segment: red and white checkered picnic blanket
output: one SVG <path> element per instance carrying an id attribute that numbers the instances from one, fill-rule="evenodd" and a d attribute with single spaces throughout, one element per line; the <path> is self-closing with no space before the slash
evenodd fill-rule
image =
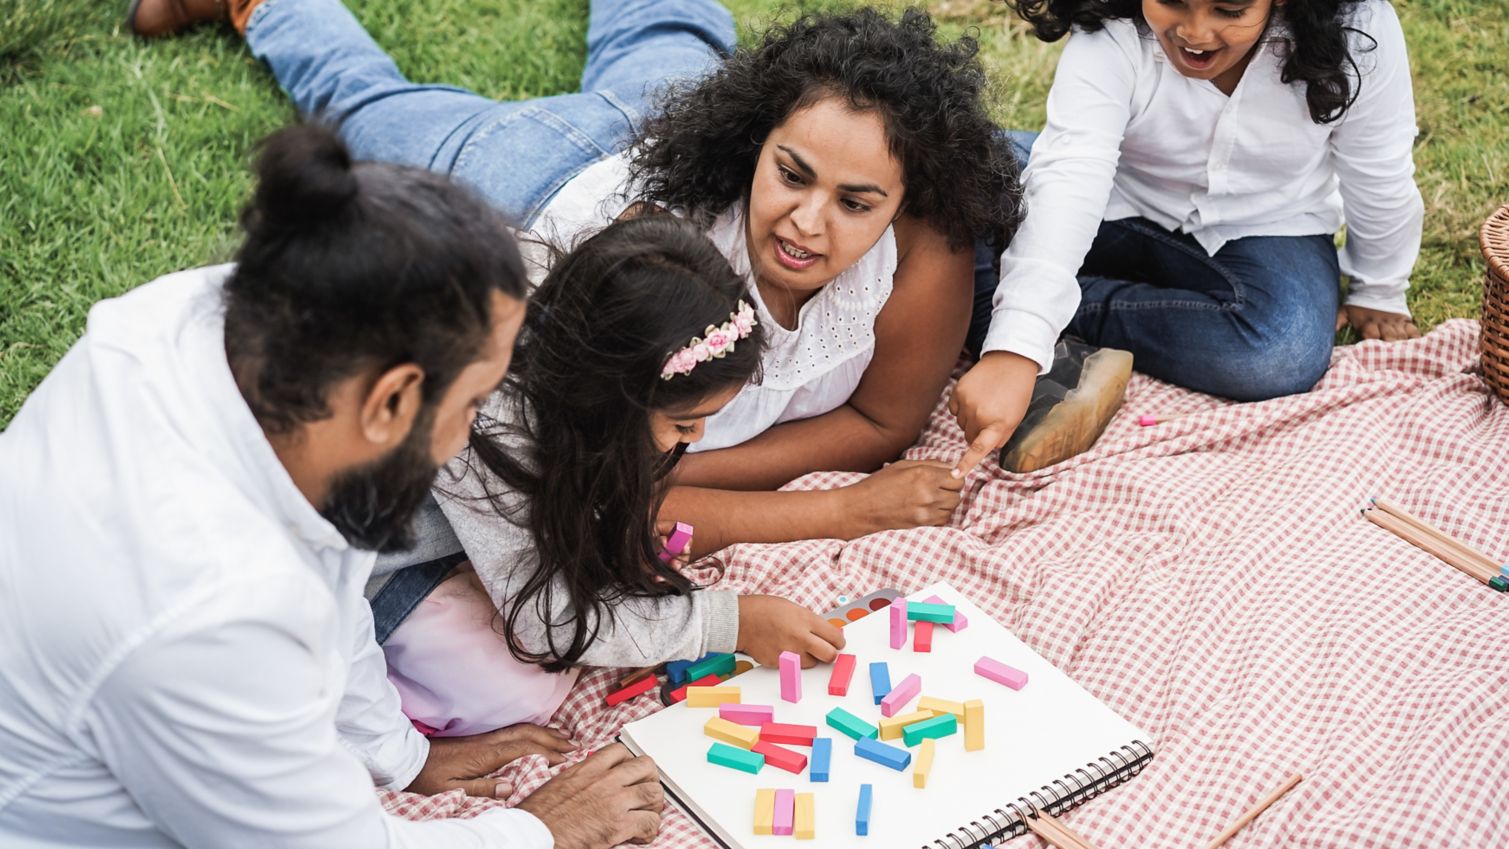
<path id="1" fill-rule="evenodd" d="M 1311 393 L 1258 404 L 1231 404 L 1135 375 L 1123 410 L 1090 453 L 1034 474 L 1007 474 L 991 463 L 973 476 L 952 526 L 881 533 L 848 543 L 829 540 L 732 548 L 723 586 L 786 596 L 818 610 L 884 585 L 910 590 L 945 579 L 1104 702 L 1153 736 L 1158 754 L 1140 776 L 1066 815 L 1066 822 L 1100 847 L 1200 847 L 1293 771 L 1305 781 L 1227 844 L 1231 847 L 1509 847 L 1509 594 L 1498 594 L 1364 520 L 1358 513 L 1369 495 L 1383 496 L 1494 556 L 1509 560 L 1509 408 L 1494 398 L 1477 372 L 1477 323 L 1453 320 L 1416 342 L 1338 347 L 1325 380 Z M 620 725 L 659 707 L 649 696 L 610 710 L 602 702 L 615 673 L 600 669 L 585 675 L 554 720 L 590 748 L 609 742 Z M 408 794 L 383 794 L 388 810 L 416 819 L 472 815 L 496 803 L 455 794 L 426 799 Z M 909 458 L 953 459 L 963 449 L 963 438 L 941 404 Z M 656 848 L 714 847 L 681 812 L 669 809 Z M 529 757 L 504 773 L 525 793 L 549 777 L 542 760 Z M 809 475 L 795 485 L 813 489 L 846 483 L 855 474 Z M 1138 427 L 1139 413 L 1184 416 L 1155 427 Z M 1043 845 L 1030 835 L 1011 844 L 1026 849 Z"/>

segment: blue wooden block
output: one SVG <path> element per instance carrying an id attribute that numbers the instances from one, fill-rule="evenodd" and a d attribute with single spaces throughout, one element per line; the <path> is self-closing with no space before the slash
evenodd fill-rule
<path id="1" fill-rule="evenodd" d="M 869 669 L 874 701 L 874 705 L 880 705 L 883 699 L 891 691 L 891 685 L 888 665 L 884 662 L 877 662 L 869 664 Z"/>
<path id="2" fill-rule="evenodd" d="M 829 738 L 814 738 L 810 753 L 809 766 L 809 779 L 813 782 L 828 782 L 833 740 Z"/>
<path id="3" fill-rule="evenodd" d="M 867 836 L 869 832 L 869 827 L 873 802 L 873 788 L 871 784 L 861 784 L 856 812 L 855 827 L 855 833 L 859 836 Z"/>
<path id="4" fill-rule="evenodd" d="M 911 753 L 905 749 L 900 748 L 866 737 L 855 741 L 855 755 L 899 771 L 904 770 L 911 762 Z"/>
<path id="5" fill-rule="evenodd" d="M 680 660 L 666 662 L 666 672 L 672 685 L 677 686 L 687 683 L 687 669 L 692 666 L 694 661 Z"/>

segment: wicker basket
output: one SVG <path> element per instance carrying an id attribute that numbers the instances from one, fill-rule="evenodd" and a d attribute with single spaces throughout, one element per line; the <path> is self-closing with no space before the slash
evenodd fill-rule
<path id="1" fill-rule="evenodd" d="M 1504 205 L 1487 219 L 1480 232 L 1480 243 L 1487 265 L 1483 303 L 1481 334 L 1482 361 L 1485 378 L 1503 402 L 1509 405 L 1509 205 Z"/>

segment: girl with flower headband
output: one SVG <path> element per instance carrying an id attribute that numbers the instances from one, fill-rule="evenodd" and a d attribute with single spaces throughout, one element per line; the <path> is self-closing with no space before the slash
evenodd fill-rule
<path id="1" fill-rule="evenodd" d="M 669 473 L 712 416 L 758 372 L 764 330 L 729 264 L 695 226 L 671 216 L 656 215 L 614 223 L 557 261 L 534 294 L 508 377 L 480 413 L 469 447 L 439 475 L 434 494 L 470 564 L 441 563 L 399 571 L 372 599 L 377 627 L 405 713 L 423 729 L 448 736 L 478 733 L 521 722 L 547 723 L 584 665 L 638 667 L 736 649 L 770 664 L 786 649 L 827 662 L 843 644 L 842 633 L 813 612 L 779 598 L 695 587 L 663 550 L 655 515 L 667 491 Z"/>

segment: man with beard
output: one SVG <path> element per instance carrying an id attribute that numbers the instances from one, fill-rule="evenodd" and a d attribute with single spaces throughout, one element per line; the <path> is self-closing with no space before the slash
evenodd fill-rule
<path id="1" fill-rule="evenodd" d="M 354 164 L 332 131 L 308 125 L 272 137 L 258 161 L 259 188 L 241 220 L 248 235 L 235 264 L 172 274 L 92 309 L 86 333 L 31 396 L 0 440 L 0 841 L 6 847 L 110 846 L 449 847 L 603 847 L 655 836 L 663 800 L 653 764 L 613 746 L 566 770 L 518 805 L 467 820 L 415 823 L 384 816 L 371 786 L 433 793 L 451 788 L 502 798 L 513 789 L 486 776 L 518 757 L 537 753 L 558 764 L 575 747 L 555 731 L 521 725 L 478 737 L 425 740 L 400 712 L 361 592 L 376 552 L 405 546 L 409 520 L 442 463 L 464 445 L 478 404 L 502 381 L 523 315 L 524 274 L 516 247 L 495 214 L 468 192 L 431 173 L 376 163 Z"/>

